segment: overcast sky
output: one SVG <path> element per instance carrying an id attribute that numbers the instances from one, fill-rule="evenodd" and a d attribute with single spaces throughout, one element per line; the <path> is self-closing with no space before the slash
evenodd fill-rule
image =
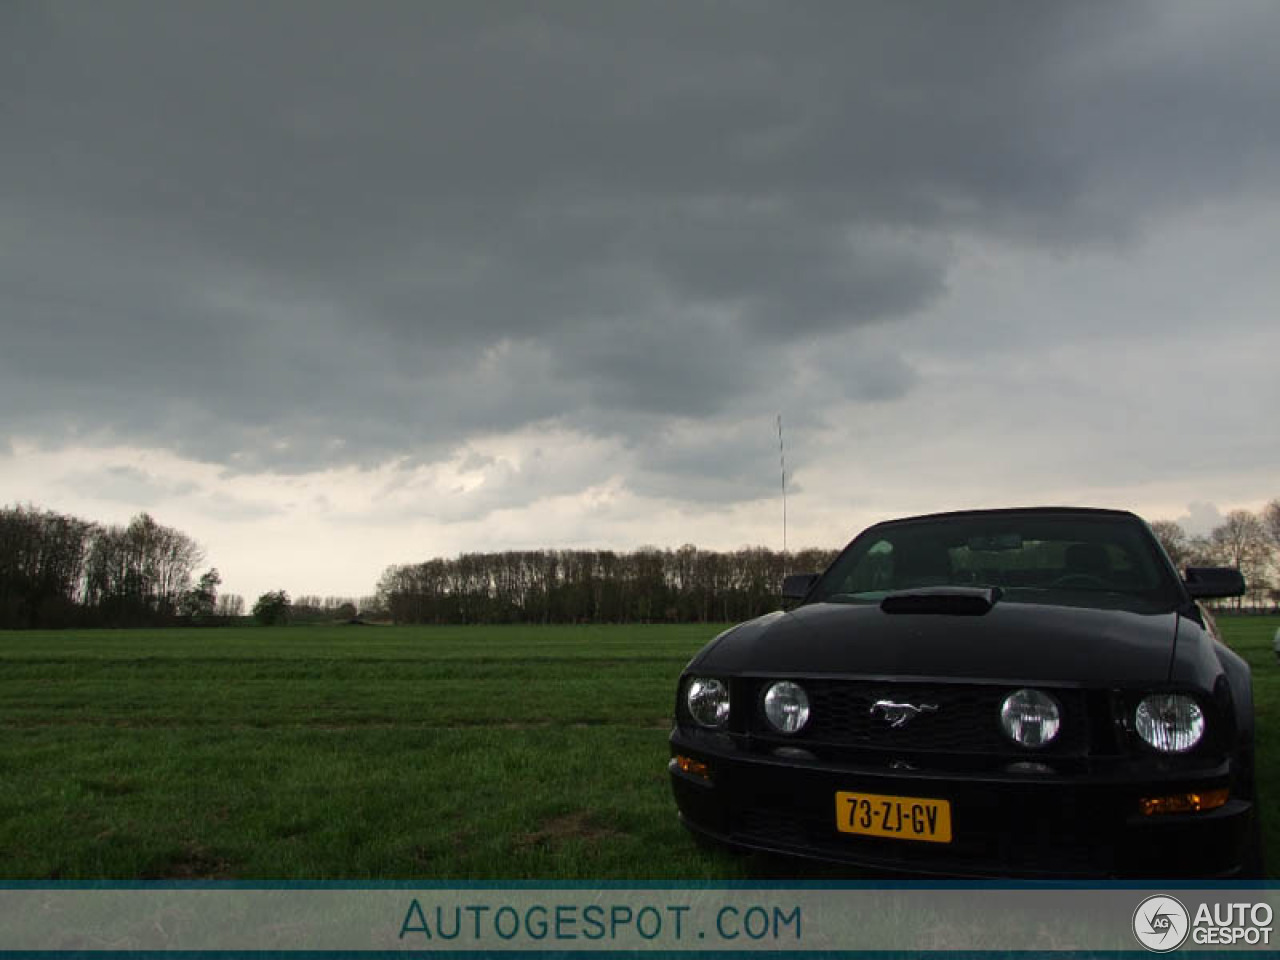
<path id="1" fill-rule="evenodd" d="M 1140 3 L 597 2 L 5 2 L 0 5 L 0 503 L 26 502 L 117 523 L 143 510 L 199 540 L 230 591 L 367 595 L 386 566 L 470 549 L 782 544 L 776 415 L 786 424 L 789 545 L 838 546 L 875 519 L 952 508 L 1060 503 L 1122 507 L 1206 530 L 1220 513 L 1280 496 L 1280 5 L 1270 1 Z"/>

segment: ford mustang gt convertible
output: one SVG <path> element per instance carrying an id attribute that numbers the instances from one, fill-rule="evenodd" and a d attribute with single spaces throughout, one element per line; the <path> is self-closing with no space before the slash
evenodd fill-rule
<path id="1" fill-rule="evenodd" d="M 858 535 L 823 574 L 786 577 L 782 595 L 797 605 L 733 627 L 705 645 L 680 676 L 669 768 L 680 819 L 697 836 L 732 847 L 823 859 L 894 873 L 1049 878 L 1257 876 L 1263 870 L 1254 771 L 1254 727 L 1249 666 L 1222 643 L 1201 599 L 1240 595 L 1245 585 L 1237 569 L 1192 567 L 1180 576 L 1143 520 L 1129 513 L 1068 507 L 937 514 L 881 523 Z"/>

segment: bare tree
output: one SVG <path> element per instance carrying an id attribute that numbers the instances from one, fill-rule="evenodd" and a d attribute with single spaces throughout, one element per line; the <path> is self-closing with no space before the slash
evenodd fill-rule
<path id="1" fill-rule="evenodd" d="M 1266 581 L 1269 546 L 1265 528 L 1258 516 L 1247 510 L 1235 510 L 1228 514 L 1223 523 L 1213 531 L 1210 538 L 1218 555 L 1225 564 L 1240 569 L 1248 585 L 1261 587 Z M 1236 598 L 1237 609 L 1241 604 L 1241 598 Z"/>
<path id="2" fill-rule="evenodd" d="M 1265 505 L 1260 514 L 1260 518 L 1267 536 L 1275 550 L 1280 550 L 1280 499 L 1274 499 Z"/>
<path id="3" fill-rule="evenodd" d="M 1182 570 L 1188 563 L 1191 557 L 1191 546 L 1188 536 L 1182 526 L 1175 521 L 1165 520 L 1156 520 L 1149 525 L 1151 529 L 1176 569 Z"/>
<path id="4" fill-rule="evenodd" d="M 1223 523 L 1212 532 L 1211 539 L 1229 565 L 1243 568 L 1256 561 L 1265 548 L 1266 542 L 1266 534 L 1261 520 L 1254 514 L 1246 510 L 1235 510 L 1228 514 Z"/>
<path id="5" fill-rule="evenodd" d="M 1265 505 L 1260 514 L 1260 519 L 1270 547 L 1272 571 L 1280 578 L 1280 499 L 1274 499 Z"/>
<path id="6" fill-rule="evenodd" d="M 78 619 L 86 557 L 95 526 L 84 521 L 31 507 L 0 508 L 0 627 L 65 626 Z"/>
<path id="7" fill-rule="evenodd" d="M 179 531 L 160 525 L 144 512 L 125 527 L 103 526 L 31 507 L 0 508 L 0 626 L 133 625 L 163 622 L 177 614 L 180 606 L 189 598 L 192 571 L 203 555 L 196 542 Z"/>

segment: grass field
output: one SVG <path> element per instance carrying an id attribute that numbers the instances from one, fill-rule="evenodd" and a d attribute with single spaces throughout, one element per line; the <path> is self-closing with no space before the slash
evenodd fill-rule
<path id="1" fill-rule="evenodd" d="M 711 879 L 751 877 L 778 865 L 701 850 L 676 823 L 665 771 L 673 682 L 686 660 L 717 631 L 704 626 L 617 626 L 613 627 L 320 628 L 0 633 L 0 878 L 481 879 Z M 1280 673 L 1269 645 L 1280 618 L 1221 619 L 1227 638 L 1254 663 L 1263 796 L 1280 798 Z M 1269 823 L 1269 864 L 1280 867 L 1280 821 Z"/>

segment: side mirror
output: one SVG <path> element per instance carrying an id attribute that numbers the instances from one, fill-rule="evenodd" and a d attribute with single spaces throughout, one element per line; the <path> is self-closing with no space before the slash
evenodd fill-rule
<path id="1" fill-rule="evenodd" d="M 1241 596 L 1245 593 L 1246 585 L 1240 570 L 1228 567 L 1187 567 L 1184 585 L 1189 595 L 1194 599 L 1220 598 Z"/>
<path id="2" fill-rule="evenodd" d="M 803 599 L 808 593 L 818 578 L 818 574 L 811 573 L 809 574 L 793 574 L 785 577 L 782 586 L 782 600 L 787 601 L 798 601 Z"/>

